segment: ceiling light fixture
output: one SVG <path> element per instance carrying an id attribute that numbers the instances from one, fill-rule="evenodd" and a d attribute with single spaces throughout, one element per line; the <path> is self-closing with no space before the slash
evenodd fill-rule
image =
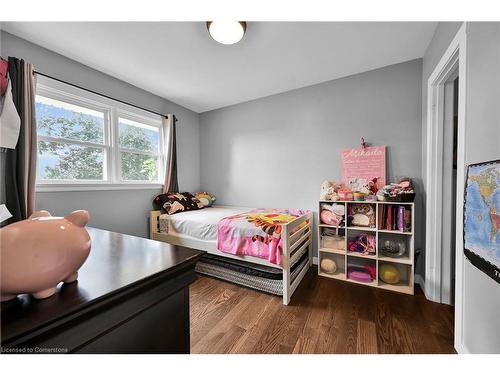
<path id="1" fill-rule="evenodd" d="M 208 32 L 214 40 L 222 44 L 229 45 L 234 44 L 240 41 L 243 37 L 245 33 L 246 29 L 246 22 L 240 21 L 210 21 L 206 23 Z"/>

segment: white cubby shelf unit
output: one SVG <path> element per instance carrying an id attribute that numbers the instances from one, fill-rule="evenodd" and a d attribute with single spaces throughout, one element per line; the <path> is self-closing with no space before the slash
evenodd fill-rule
<path id="1" fill-rule="evenodd" d="M 334 201 L 320 200 L 318 207 L 321 214 L 321 205 L 334 203 L 344 205 L 345 211 L 344 221 L 339 226 L 339 235 L 344 236 L 343 248 L 323 247 L 322 237 L 325 229 L 336 230 L 336 226 L 329 225 L 322 223 L 320 214 L 318 218 L 318 274 L 321 276 L 369 286 L 386 290 L 414 295 L 414 233 L 415 213 L 414 202 L 364 201 Z M 382 208 L 389 205 L 403 207 L 411 212 L 411 227 L 406 227 L 403 231 L 399 230 L 387 229 L 386 222 L 382 223 L 382 214 L 388 210 Z M 349 205 L 356 205 L 359 204 L 370 204 L 375 210 L 375 224 L 371 227 L 354 226 L 349 223 L 348 216 Z M 348 251 L 348 239 L 363 233 L 375 235 L 375 244 L 376 250 L 374 255 L 367 255 Z M 366 264 L 376 268 L 376 276 L 372 282 L 362 282 L 350 279 L 348 275 L 348 265 L 361 266 Z M 379 278 L 379 267 L 383 264 L 391 264 L 400 271 L 400 281 L 395 284 L 386 283 Z M 396 241 L 404 244 L 406 250 L 404 254 L 398 257 L 386 256 L 382 251 L 385 241 Z M 335 261 L 337 268 L 334 273 L 327 273 L 321 270 L 321 260 L 328 257 Z"/>

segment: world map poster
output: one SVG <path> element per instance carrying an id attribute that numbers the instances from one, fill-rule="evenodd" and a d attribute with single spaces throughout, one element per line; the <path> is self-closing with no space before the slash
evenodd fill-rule
<path id="1" fill-rule="evenodd" d="M 486 163 L 470 165 L 468 169 L 466 188 L 464 215 L 464 252 L 466 256 L 471 262 L 475 266 L 495 280 L 500 284 L 500 160 Z"/>

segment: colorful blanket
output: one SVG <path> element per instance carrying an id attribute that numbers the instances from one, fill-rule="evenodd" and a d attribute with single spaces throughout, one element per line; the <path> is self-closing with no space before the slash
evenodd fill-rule
<path id="1" fill-rule="evenodd" d="M 247 255 L 266 259 L 270 262 L 277 265 L 281 264 L 281 258 L 283 250 L 281 234 L 283 224 L 286 224 L 303 215 L 310 211 L 291 209 L 278 209 L 260 208 L 244 213 L 226 217 L 219 221 L 217 232 L 217 247 L 220 251 L 236 255 Z"/>

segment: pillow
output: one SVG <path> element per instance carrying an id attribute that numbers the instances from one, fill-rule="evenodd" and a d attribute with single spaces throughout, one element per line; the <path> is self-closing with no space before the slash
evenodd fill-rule
<path id="1" fill-rule="evenodd" d="M 207 192 L 197 192 L 196 194 L 195 192 L 195 197 L 206 207 L 208 207 L 212 205 L 216 200 L 216 197 L 213 195 Z"/>
<path id="2" fill-rule="evenodd" d="M 202 209 L 204 207 L 202 203 L 194 196 L 190 192 L 178 193 L 169 192 L 167 193 L 161 194 L 155 197 L 153 201 L 153 205 L 156 209 L 160 209 L 170 215 L 180 212 Z"/>

